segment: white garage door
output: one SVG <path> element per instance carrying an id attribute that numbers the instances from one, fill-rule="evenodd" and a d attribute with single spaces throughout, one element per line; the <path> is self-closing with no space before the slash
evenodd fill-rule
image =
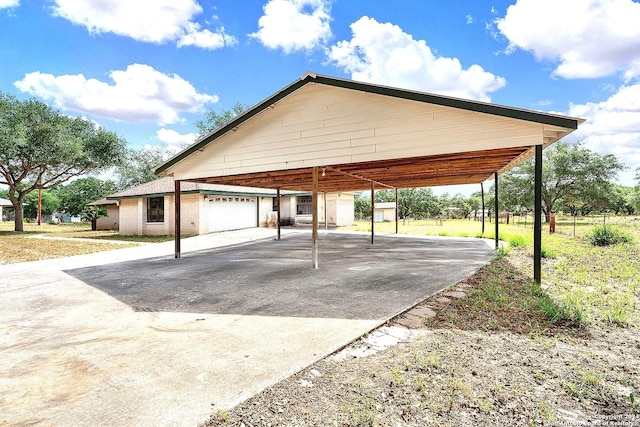
<path id="1" fill-rule="evenodd" d="M 209 201 L 209 232 L 249 228 L 257 226 L 257 201 L 255 197 L 226 197 L 210 196 Z"/>

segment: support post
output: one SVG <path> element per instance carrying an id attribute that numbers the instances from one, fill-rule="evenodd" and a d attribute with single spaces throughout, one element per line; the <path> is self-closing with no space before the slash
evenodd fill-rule
<path id="1" fill-rule="evenodd" d="M 323 192 L 324 211 L 324 227 L 325 231 L 328 230 L 327 211 L 327 201 L 326 192 Z"/>
<path id="2" fill-rule="evenodd" d="M 494 181 L 495 181 L 494 185 L 495 189 L 494 196 L 494 206 L 495 228 L 495 249 L 497 250 L 499 247 L 499 189 L 498 172 L 494 172 Z"/>
<path id="3" fill-rule="evenodd" d="M 481 194 L 482 208 L 482 212 L 481 216 L 482 220 L 482 235 L 484 235 L 485 231 L 485 205 L 484 190 L 483 183 L 481 183 Z"/>
<path id="4" fill-rule="evenodd" d="M 312 198 L 312 265 L 313 269 L 318 269 L 318 167 L 314 166 L 312 170 L 312 179 L 313 183 Z"/>
<path id="5" fill-rule="evenodd" d="M 375 211 L 374 194 L 375 190 L 374 186 L 374 182 L 372 180 L 371 185 L 371 243 L 373 246 L 374 242 L 374 233 Z"/>
<path id="6" fill-rule="evenodd" d="M 395 234 L 398 234 L 399 230 L 399 216 L 398 197 L 398 188 L 395 188 L 395 207 L 396 205 L 395 212 Z"/>
<path id="7" fill-rule="evenodd" d="M 277 239 L 275 240 L 281 240 L 281 234 L 280 217 L 281 213 L 280 212 L 280 205 L 281 199 L 280 188 L 277 188 L 276 202 L 277 204 L 277 219 L 276 217 L 277 223 Z"/>
<path id="8" fill-rule="evenodd" d="M 542 145 L 535 145 L 535 163 L 534 186 L 534 270 L 534 280 L 539 286 L 541 283 L 541 239 L 542 221 L 541 217 L 542 211 Z"/>
<path id="9" fill-rule="evenodd" d="M 175 237 L 174 235 L 175 243 L 175 259 L 181 259 L 181 183 L 179 180 L 175 180 L 175 186 L 174 209 L 174 229 Z"/>

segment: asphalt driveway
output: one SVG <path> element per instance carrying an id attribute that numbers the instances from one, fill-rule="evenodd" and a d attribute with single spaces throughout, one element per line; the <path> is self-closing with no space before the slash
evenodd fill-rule
<path id="1" fill-rule="evenodd" d="M 0 424 L 94 425 L 196 425 L 217 408 L 228 408 L 336 350 L 432 294 L 468 276 L 493 257 L 492 247 L 480 239 L 432 238 L 378 236 L 373 246 L 363 234 L 323 233 L 320 237 L 320 270 L 311 270 L 309 233 L 285 233 L 282 241 L 273 241 L 272 230 L 256 229 L 237 232 L 231 240 L 223 233 L 184 240 L 184 258 L 174 261 L 170 243 L 69 259 L 0 267 L 0 319 Z"/>

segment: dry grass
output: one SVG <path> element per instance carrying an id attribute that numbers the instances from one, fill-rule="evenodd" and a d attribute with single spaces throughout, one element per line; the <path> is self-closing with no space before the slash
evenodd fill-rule
<path id="1" fill-rule="evenodd" d="M 14 226 L 13 222 L 1 222 L 0 227 L 0 264 L 6 264 L 33 261 L 105 251 L 126 247 L 136 246 L 136 243 L 113 243 L 97 240 L 93 241 L 81 240 L 75 241 L 71 238 L 100 238 L 91 234 L 90 225 L 85 223 L 52 225 L 48 224 L 24 224 L 24 233 L 13 232 Z M 42 235 L 46 238 L 38 238 Z"/>

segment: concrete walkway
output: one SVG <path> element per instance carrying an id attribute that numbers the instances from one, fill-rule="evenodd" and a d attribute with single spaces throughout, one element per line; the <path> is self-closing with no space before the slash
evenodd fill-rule
<path id="1" fill-rule="evenodd" d="M 296 308 L 296 301 L 305 301 L 305 282 L 311 271 L 308 253 L 292 246 L 285 259 L 277 256 L 284 242 L 307 239 L 294 232 L 284 232 L 283 242 L 271 242 L 275 231 L 264 228 L 200 236 L 182 240 L 184 260 L 173 260 L 173 242 L 53 260 L 0 266 L 0 425 L 193 426 L 205 421 L 216 409 L 227 409 L 333 352 L 385 322 L 391 315 L 376 310 L 386 305 L 385 298 L 399 298 L 395 285 L 385 288 L 383 282 L 363 286 L 368 279 L 352 282 L 361 293 L 356 305 L 371 304 L 372 316 L 350 315 L 336 316 L 330 311 L 309 311 L 304 305 Z M 378 252 L 358 253 L 358 243 L 335 244 L 327 236 L 325 272 L 335 279 L 333 284 L 319 276 L 314 281 L 338 289 L 349 284 L 349 275 L 374 268 L 389 251 L 404 257 L 415 250 L 390 240 L 377 244 Z M 236 289 L 257 291 L 248 298 L 241 293 L 236 300 L 256 302 L 262 291 L 279 294 L 281 299 L 289 298 L 290 311 L 271 310 L 266 303 L 250 309 L 251 316 L 227 302 Z M 464 247 L 461 259 L 470 272 L 491 259 L 493 251 L 480 240 L 454 239 L 453 246 Z M 260 284 L 247 279 L 256 275 L 238 267 L 217 278 L 213 276 L 220 266 L 206 270 L 206 265 L 226 256 L 224 265 L 245 265 L 259 253 L 265 263 L 253 262 L 257 270 L 277 271 L 270 283 L 263 274 Z M 164 301 L 146 301 L 155 283 L 174 301 L 186 304 L 184 310 L 157 309 Z M 406 309 L 433 290 L 416 288 L 407 300 L 390 302 Z M 437 257 L 422 265 L 417 257 L 410 266 L 417 277 L 433 279 L 419 270 L 436 264 Z M 344 276 L 335 276 L 344 260 L 340 250 L 355 252 L 350 264 L 344 264 Z M 150 304 L 136 309 L 122 296 L 132 294 Z M 439 242 L 426 247 L 433 256 L 452 248 Z M 443 283 L 451 284 L 463 272 L 454 267 L 457 277 L 446 277 Z M 183 275 L 197 267 L 201 269 L 195 276 L 182 280 Z M 145 286 L 131 285 L 130 277 L 142 278 Z M 169 295 L 172 288 L 181 288 L 182 294 Z M 286 283 L 283 291 L 271 287 Z M 208 284 L 199 291 L 193 285 Z M 189 311 L 189 306 L 206 308 Z M 225 279 L 231 286 L 221 287 Z M 203 306 L 202 298 L 211 300 Z M 287 265 L 295 266 L 287 273 Z"/>

